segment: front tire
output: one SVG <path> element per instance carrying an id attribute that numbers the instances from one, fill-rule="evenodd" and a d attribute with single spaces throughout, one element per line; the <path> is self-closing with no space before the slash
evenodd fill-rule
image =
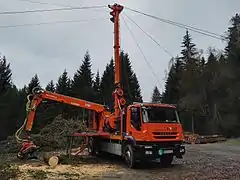
<path id="1" fill-rule="evenodd" d="M 136 167 L 136 162 L 135 151 L 134 153 L 133 149 L 131 145 L 126 145 L 125 149 L 124 150 L 124 159 L 126 164 L 130 169 L 131 167 L 131 169 Z"/>
<path id="2" fill-rule="evenodd" d="M 160 158 L 160 162 L 162 166 L 167 167 L 171 165 L 173 160 L 173 155 L 165 155 Z"/>

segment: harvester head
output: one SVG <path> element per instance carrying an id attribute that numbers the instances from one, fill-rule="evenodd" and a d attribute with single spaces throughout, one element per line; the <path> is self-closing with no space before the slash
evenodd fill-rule
<path id="1" fill-rule="evenodd" d="M 17 155 L 18 158 L 22 160 L 34 159 L 38 159 L 37 155 L 37 151 L 38 151 L 40 147 L 35 145 L 32 141 L 25 141 L 27 142 L 23 142 L 21 147 Z"/>

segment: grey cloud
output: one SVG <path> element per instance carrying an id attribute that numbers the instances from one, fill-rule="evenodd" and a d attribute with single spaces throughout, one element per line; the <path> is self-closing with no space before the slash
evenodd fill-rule
<path id="1" fill-rule="evenodd" d="M 106 64 L 113 55 L 113 24 L 108 20 L 96 21 L 36 26 L 32 27 L 4 28 L 0 28 L 0 52 L 4 53 L 10 60 L 16 85 L 20 87 L 29 82 L 31 77 L 36 73 L 38 74 L 42 85 L 45 86 L 52 78 L 55 82 L 66 67 L 71 77 L 80 65 L 86 50 L 89 50 L 92 60 L 92 66 L 94 73 L 99 69 L 102 73 Z M 141 11 L 175 21 L 205 29 L 221 34 L 226 31 L 229 23 L 229 19 L 237 12 L 240 4 L 239 0 L 225 1 L 214 0 L 210 1 L 205 0 L 201 1 L 173 0 L 164 1 L 154 0 L 150 1 L 144 0 L 120 0 L 116 2 Z M 71 12 L 67 11 L 61 12 L 36 13 L 16 15 L 0 15 L 0 25 L 9 25 L 55 21 L 90 19 L 94 18 L 109 17 L 109 10 L 105 8 L 108 12 L 91 10 L 75 10 Z M 143 29 L 149 33 L 175 56 L 181 51 L 181 43 L 185 30 L 133 13 L 125 9 L 124 12 L 133 18 Z M 145 101 L 150 100 L 153 86 L 158 84 L 132 39 L 122 20 L 121 21 L 121 41 L 122 49 L 129 53 L 133 67 L 139 79 Z M 168 62 L 171 58 L 164 51 L 160 49 L 150 40 L 135 26 L 125 17 L 128 24 L 158 77 L 161 82 L 162 87 L 164 88 L 164 80 L 165 70 L 168 66 Z M 15 0 L 10 0 L 6 1 L 0 1 L 0 12 L 5 11 L 18 11 L 36 9 L 56 8 L 56 6 L 36 4 Z M 195 33 L 191 33 L 194 41 L 199 49 L 207 49 L 209 45 L 221 49 L 224 47 L 224 43 L 220 41 Z M 68 4 L 72 6 L 106 5 L 115 3 L 115 1 L 107 0 L 98 1 L 86 0 L 80 2 L 76 0 L 67 1 L 65 0 L 44 0 L 43 2 L 62 4 Z"/>

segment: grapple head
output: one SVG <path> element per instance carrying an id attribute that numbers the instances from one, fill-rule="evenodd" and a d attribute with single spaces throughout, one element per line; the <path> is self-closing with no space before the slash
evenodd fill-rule
<path id="1" fill-rule="evenodd" d="M 22 160 L 25 159 L 37 159 L 37 155 L 36 157 L 35 152 L 40 148 L 34 144 L 34 143 L 30 141 L 26 141 L 25 143 L 24 141 L 20 149 L 20 150 L 17 155 L 18 158 Z"/>

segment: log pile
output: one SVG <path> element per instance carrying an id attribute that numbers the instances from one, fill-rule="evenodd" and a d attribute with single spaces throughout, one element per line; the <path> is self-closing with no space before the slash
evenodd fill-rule
<path id="1" fill-rule="evenodd" d="M 202 136 L 198 134 L 188 133 L 190 132 L 185 132 L 185 133 L 184 137 L 185 135 L 184 143 L 189 144 L 198 144 L 215 143 L 225 141 L 228 139 L 220 135 L 206 135 Z"/>

